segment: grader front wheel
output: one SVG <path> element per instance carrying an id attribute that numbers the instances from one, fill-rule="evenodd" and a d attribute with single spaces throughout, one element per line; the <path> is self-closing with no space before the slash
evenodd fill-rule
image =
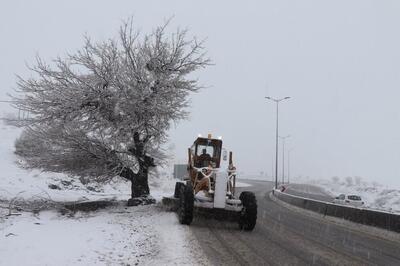
<path id="1" fill-rule="evenodd" d="M 179 222 L 182 224 L 190 225 L 193 219 L 194 199 L 193 188 L 191 184 L 184 185 L 184 183 L 181 187 L 180 185 L 179 206 L 178 212 L 179 218 Z"/>

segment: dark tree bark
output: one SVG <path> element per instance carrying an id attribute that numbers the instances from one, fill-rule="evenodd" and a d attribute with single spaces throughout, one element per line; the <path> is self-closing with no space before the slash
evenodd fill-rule
<path id="1" fill-rule="evenodd" d="M 131 197 L 136 198 L 147 197 L 150 193 L 148 182 L 148 175 L 150 166 L 155 168 L 154 159 L 149 156 L 145 155 L 145 143 L 146 139 L 141 141 L 139 134 L 136 132 L 134 135 L 134 147 L 130 148 L 129 150 L 132 154 L 138 158 L 139 169 L 137 173 L 134 173 L 130 168 L 124 168 L 120 175 L 125 178 L 131 181 Z"/>
<path id="2" fill-rule="evenodd" d="M 148 196 L 150 192 L 148 182 L 148 176 L 149 168 L 157 166 L 154 163 L 154 159 L 146 155 L 144 155 L 139 161 L 139 171 L 135 174 L 135 178 L 133 178 L 132 183 L 132 198 L 139 197 Z"/>
<path id="3" fill-rule="evenodd" d="M 150 195 L 149 194 L 148 175 L 148 169 L 139 169 L 138 173 L 134 175 L 136 176 L 135 177 L 132 181 L 131 186 L 131 197 L 134 198 L 146 196 Z"/>

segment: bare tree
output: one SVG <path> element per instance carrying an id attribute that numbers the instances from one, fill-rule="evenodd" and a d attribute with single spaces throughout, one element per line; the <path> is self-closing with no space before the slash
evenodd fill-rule
<path id="1" fill-rule="evenodd" d="M 19 126 L 25 127 L 25 131 L 16 143 L 16 152 L 25 158 L 28 167 L 41 168 L 48 171 L 64 172 L 80 176 L 88 176 L 103 181 L 118 175 L 132 181 L 132 198 L 146 197 L 149 193 L 148 178 L 149 169 L 165 160 L 165 154 L 160 147 L 167 139 L 167 132 L 171 125 L 187 117 L 186 108 L 189 102 L 189 94 L 200 89 L 197 80 L 189 77 L 192 72 L 209 64 L 209 59 L 205 58 L 202 42 L 187 38 L 187 30 L 178 30 L 168 36 L 166 29 L 168 23 L 153 30 L 151 34 L 143 35 L 135 31 L 131 19 L 120 27 L 119 38 L 95 43 L 86 36 L 84 45 L 82 49 L 63 58 L 59 57 L 54 60 L 51 65 L 38 58 L 35 66 L 31 68 L 36 77 L 26 79 L 19 77 L 16 94 L 12 96 L 16 108 L 28 112 L 30 116 L 21 120 Z"/>

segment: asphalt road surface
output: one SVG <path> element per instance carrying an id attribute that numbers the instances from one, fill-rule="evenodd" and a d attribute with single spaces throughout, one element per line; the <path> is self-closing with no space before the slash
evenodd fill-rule
<path id="1" fill-rule="evenodd" d="M 302 212 L 294 211 L 285 207 L 271 200 L 268 195 L 273 186 L 271 182 L 253 181 L 244 181 L 254 186 L 241 189 L 255 192 L 258 203 L 258 218 L 256 228 L 251 232 L 238 231 L 238 225 L 234 223 L 203 218 L 196 215 L 190 228 L 201 244 L 210 261 L 215 265 L 400 265 L 400 242 L 379 237 L 358 230 L 354 227 L 350 228 L 346 226 L 331 222 L 321 217 L 314 217 Z"/>

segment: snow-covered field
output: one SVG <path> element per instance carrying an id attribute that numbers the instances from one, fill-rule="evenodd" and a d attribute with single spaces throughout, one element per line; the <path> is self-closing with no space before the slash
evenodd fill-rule
<path id="1" fill-rule="evenodd" d="M 235 183 L 235 186 L 238 187 L 250 187 L 251 185 L 244 182 L 241 182 L 239 181 Z"/>
<path id="2" fill-rule="evenodd" d="M 117 179 L 108 184 L 103 187 L 95 184 L 89 184 L 85 186 L 76 178 L 57 173 L 46 173 L 39 170 L 28 170 L 22 169 L 18 166 L 19 160 L 14 154 L 14 141 L 20 135 L 20 130 L 13 127 L 0 124 L 0 136 L 1 140 L 0 145 L 0 200 L 6 200 L 11 199 L 18 195 L 18 198 L 27 199 L 35 199 L 45 197 L 49 197 L 55 201 L 68 201 L 85 200 L 89 199 L 93 200 L 103 198 L 112 198 L 125 199 L 129 198 L 129 192 L 130 188 L 127 182 L 121 179 Z M 58 187 L 54 189 L 49 188 L 49 184 Z"/>
<path id="3" fill-rule="evenodd" d="M 132 208 L 120 207 L 89 213 L 77 213 L 73 216 L 64 216 L 54 211 L 46 211 L 36 215 L 26 212 L 19 216 L 12 216 L 0 222 L 0 265 L 141 265 L 186 265 L 195 262 L 199 265 L 205 265 L 209 264 L 201 249 L 187 227 L 180 225 L 173 213 L 160 211 L 157 206 L 143 206 Z"/>
<path id="4" fill-rule="evenodd" d="M 130 184 L 117 178 L 103 187 L 95 184 L 89 184 L 83 185 L 77 178 L 55 173 L 44 173 L 37 170 L 30 171 L 19 168 L 16 163 L 18 159 L 14 154 L 14 142 L 20 132 L 18 129 L 0 124 L 0 265 L 8 266 L 13 265 L 189 265 L 210 265 L 188 227 L 179 224 L 175 213 L 163 211 L 159 205 L 127 207 L 122 204 L 93 212 L 82 212 L 62 214 L 58 211 L 51 209 L 37 213 L 26 211 L 12 211 L 18 215 L 8 216 L 8 201 L 15 199 L 28 205 L 32 202 L 42 201 L 61 202 L 108 199 L 121 200 L 128 200 L 130 193 Z M 174 188 L 174 180 L 166 174 L 160 174 L 150 180 L 152 194 L 158 201 L 165 195 L 170 195 Z"/>
<path id="5" fill-rule="evenodd" d="M 350 177 L 342 178 L 334 177 L 330 179 L 314 179 L 316 180 L 297 178 L 292 181 L 296 183 L 312 184 L 320 187 L 333 196 L 336 196 L 340 194 L 353 194 L 360 195 L 365 204 L 366 207 L 379 210 L 400 213 L 400 190 L 388 188 L 376 182 L 368 182 L 359 177 Z"/>

